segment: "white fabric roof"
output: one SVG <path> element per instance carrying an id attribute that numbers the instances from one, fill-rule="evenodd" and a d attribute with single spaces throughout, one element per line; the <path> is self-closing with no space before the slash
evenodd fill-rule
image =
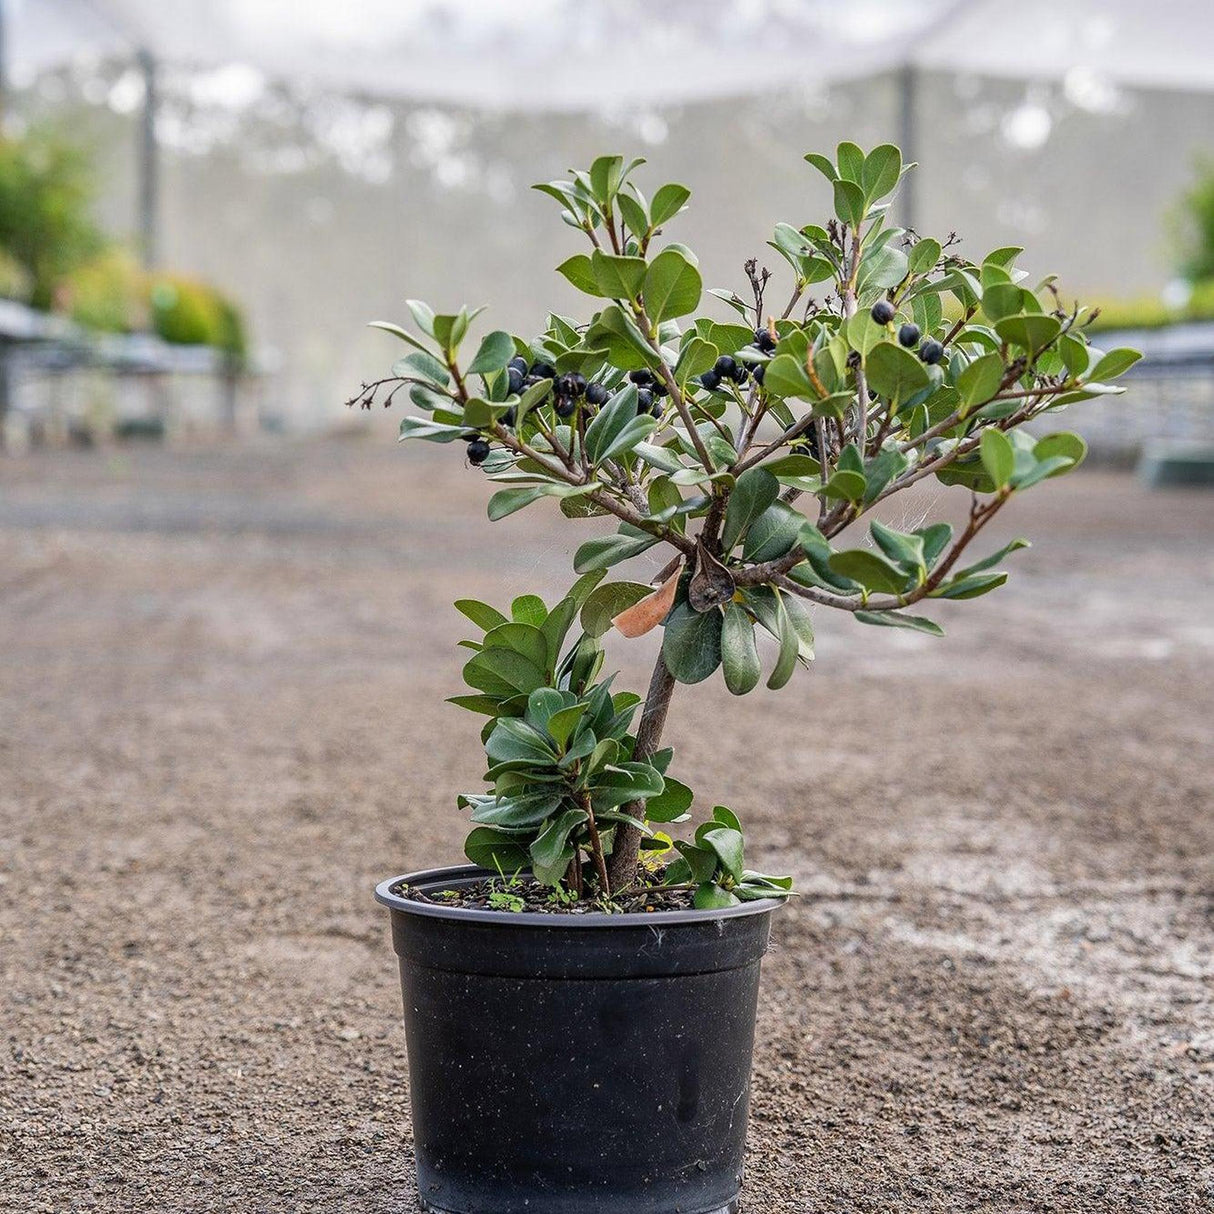
<path id="1" fill-rule="evenodd" d="M 509 109 L 574 110 L 661 104 L 819 84 L 867 75 L 911 62 L 934 69 L 1033 79 L 1084 73 L 1092 80 L 1151 87 L 1214 88 L 1214 7 L 1209 0 L 1017 0 L 848 0 L 608 0 L 237 0 L 1 0 L 7 11 L 9 70 L 17 82 L 78 56 L 107 57 L 146 47 L 166 62 L 207 69 L 242 62 L 273 78 L 317 84 L 341 91 Z"/>

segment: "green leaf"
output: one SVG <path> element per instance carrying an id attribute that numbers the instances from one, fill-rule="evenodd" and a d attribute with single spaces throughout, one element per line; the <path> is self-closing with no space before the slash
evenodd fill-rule
<path id="1" fill-rule="evenodd" d="M 776 501 L 747 528 L 742 551 L 747 560 L 758 562 L 776 558 L 790 551 L 797 542 L 805 517 L 787 503 Z"/>
<path id="2" fill-rule="evenodd" d="M 612 440 L 599 457 L 599 461 L 608 460 L 630 453 L 658 426 L 659 420 L 648 413 L 629 419 L 623 428 Z"/>
<path id="3" fill-rule="evenodd" d="M 580 702 L 555 712 L 549 719 L 546 729 L 563 750 L 586 710 L 587 706 L 585 702 Z"/>
<path id="4" fill-rule="evenodd" d="M 1024 293 L 1020 287 L 1004 279 L 993 283 L 985 288 L 982 297 L 982 310 L 989 319 L 996 322 L 1021 312 Z"/>
<path id="5" fill-rule="evenodd" d="M 911 352 L 894 342 L 882 341 L 870 351 L 865 361 L 865 367 L 869 389 L 888 400 L 894 410 L 909 397 L 929 386 L 930 380 L 925 365 Z"/>
<path id="6" fill-rule="evenodd" d="M 569 258 L 557 267 L 557 272 L 562 274 L 574 287 L 592 296 L 602 296 L 590 257 L 585 254 L 578 254 Z"/>
<path id="7" fill-rule="evenodd" d="M 834 163 L 826 156 L 816 153 L 808 153 L 804 155 L 804 159 L 820 171 L 832 184 L 839 178 Z"/>
<path id="8" fill-rule="evenodd" d="M 874 248 L 862 257 L 857 279 L 857 289 L 862 292 L 890 288 L 899 284 L 908 274 L 908 259 L 906 254 L 900 249 L 891 244 L 886 244 Z"/>
<path id="9" fill-rule="evenodd" d="M 944 636 L 944 630 L 932 620 L 924 617 L 905 614 L 901 611 L 856 611 L 853 616 L 857 621 L 866 624 L 910 629 L 936 636 Z"/>
<path id="10" fill-rule="evenodd" d="M 529 851 L 512 835 L 489 827 L 478 827 L 467 835 L 464 846 L 464 853 L 471 862 L 485 869 L 511 874 L 528 867 L 530 863 Z"/>
<path id="11" fill-rule="evenodd" d="M 849 141 L 844 141 L 837 144 L 836 155 L 839 173 L 841 177 L 858 184 L 862 182 L 865 159 L 862 149 L 854 143 Z"/>
<path id="12" fill-rule="evenodd" d="M 1101 356 L 1086 378 L 1102 383 L 1121 376 L 1143 357 L 1140 352 L 1129 348 L 1117 348 Z"/>
<path id="13" fill-rule="evenodd" d="M 938 262 L 942 252 L 942 247 L 939 241 L 931 238 L 925 238 L 918 241 L 911 250 L 908 258 L 910 272 L 917 276 L 921 276 L 931 271 Z"/>
<path id="14" fill-rule="evenodd" d="M 1085 440 L 1076 433 L 1063 431 L 1043 436 L 1033 447 L 1033 454 L 1040 462 L 1059 456 L 1066 456 L 1073 462 L 1068 466 L 1059 468 L 1049 473 L 1049 476 L 1061 475 L 1080 465 L 1084 461 L 1088 449 Z"/>
<path id="15" fill-rule="evenodd" d="M 613 618 L 642 599 L 653 593 L 653 587 L 636 582 L 622 581 L 602 584 L 589 594 L 581 610 L 581 624 L 586 633 L 593 637 L 601 637 L 611 630 Z"/>
<path id="16" fill-rule="evenodd" d="M 503 717 L 498 720 L 485 744 L 486 755 L 494 763 L 524 762 L 550 766 L 557 758 L 543 734 L 519 718 Z"/>
<path id="17" fill-rule="evenodd" d="M 674 372 L 676 381 L 683 387 L 689 379 L 710 369 L 719 355 L 718 347 L 709 341 L 697 336 L 692 336 L 682 348 Z"/>
<path id="18" fill-rule="evenodd" d="M 729 553 L 746 532 L 750 525 L 776 501 L 779 495 L 780 486 L 775 476 L 762 467 L 753 467 L 743 472 L 737 479 L 733 492 L 729 497 L 722 529 L 722 548 L 725 553 Z"/>
<path id="19" fill-rule="evenodd" d="M 537 595 L 531 594 L 527 594 L 516 597 L 512 602 L 511 607 L 512 620 L 517 623 L 527 624 L 537 628 L 542 627 L 549 614 L 543 599 Z"/>
<path id="20" fill-rule="evenodd" d="M 702 828 L 696 832 L 696 841 L 700 846 L 709 848 L 716 854 L 724 871 L 735 881 L 741 881 L 744 869 L 744 841 L 741 832 L 729 826 L 715 826 L 706 830 Z"/>
<path id="21" fill-rule="evenodd" d="M 643 239 L 649 230 L 651 222 L 642 201 L 629 192 L 620 192 L 616 198 L 616 203 L 627 227 L 639 240 Z"/>
<path id="22" fill-rule="evenodd" d="M 902 161 L 900 149 L 891 144 L 884 144 L 873 149 L 864 159 L 860 179 L 869 205 L 893 191 L 898 184 L 901 175 Z"/>
<path id="23" fill-rule="evenodd" d="M 550 658 L 546 642 L 538 627 L 532 624 L 520 622 L 508 622 L 493 629 L 485 634 L 483 652 L 498 648 L 506 648 L 520 654 L 542 671 L 548 669 Z"/>
<path id="24" fill-rule="evenodd" d="M 761 667 L 754 634 L 754 627 L 748 614 L 739 604 L 731 602 L 725 607 L 721 637 L 721 652 L 724 677 L 727 688 L 733 695 L 744 695 L 756 686 L 761 675 Z"/>
<path id="25" fill-rule="evenodd" d="M 644 299 L 647 313 L 654 324 L 691 313 L 698 305 L 702 290 L 702 281 L 699 271 L 677 248 L 667 247 L 655 258 L 644 275 Z"/>
<path id="26" fill-rule="evenodd" d="M 690 788 L 669 776 L 665 776 L 663 791 L 655 797 L 648 798 L 645 803 L 645 816 L 650 822 L 665 823 L 677 822 L 683 818 L 693 801 L 693 793 Z"/>
<path id="27" fill-rule="evenodd" d="M 495 717 L 502 715 L 502 703 L 499 698 L 487 695 L 461 695 L 446 698 L 446 702 L 479 714 Z"/>
<path id="28" fill-rule="evenodd" d="M 612 255 L 596 249 L 591 256 L 592 271 L 600 294 L 608 298 L 633 300 L 638 297 L 646 275 L 646 264 L 643 258 Z"/>
<path id="29" fill-rule="evenodd" d="M 995 329 L 1001 339 L 1035 354 L 1053 341 L 1061 331 L 1061 323 L 1055 316 L 1039 313 L 1028 313 L 1023 315 L 1007 317 L 996 322 Z"/>
<path id="30" fill-rule="evenodd" d="M 734 894 L 711 882 L 706 882 L 697 886 L 693 898 L 693 908 L 700 910 L 722 909 L 738 904 L 739 900 Z"/>
<path id="31" fill-rule="evenodd" d="M 853 549 L 832 553 L 828 562 L 831 570 L 862 585 L 866 590 L 894 594 L 900 594 L 906 589 L 908 578 L 906 573 L 884 557 L 869 549 Z"/>
<path id="32" fill-rule="evenodd" d="M 923 538 L 919 535 L 899 532 L 883 524 L 877 520 L 870 522 L 870 532 L 874 540 L 886 556 L 908 572 L 913 574 L 925 570 L 925 564 Z"/>
<path id="33" fill-rule="evenodd" d="M 775 619 L 776 631 L 779 641 L 779 650 L 776 663 L 767 679 L 767 687 L 775 691 L 786 685 L 795 669 L 800 646 L 796 631 L 789 616 L 784 597 L 777 592 L 774 597 Z"/>
<path id="34" fill-rule="evenodd" d="M 504 369 L 514 354 L 514 341 L 510 334 L 500 329 L 487 334 L 481 343 L 472 361 L 468 366 L 466 374 L 478 374 L 485 375 Z"/>
<path id="35" fill-rule="evenodd" d="M 996 489 L 1001 489 L 1008 485 L 1014 470 L 1015 454 L 1011 442 L 1003 432 L 996 429 L 987 429 L 982 432 L 979 449 L 982 465 L 993 482 Z"/>
<path id="36" fill-rule="evenodd" d="M 860 186 L 849 180 L 839 179 L 834 182 L 834 206 L 836 217 L 854 229 L 861 225 L 866 213 L 865 198 Z"/>
<path id="37" fill-rule="evenodd" d="M 638 391 L 635 385 L 627 384 L 623 389 L 613 395 L 590 422 L 585 435 L 585 451 L 590 462 L 597 465 L 604 458 L 604 454 L 629 423 L 637 417 L 637 405 Z"/>
<path id="38" fill-rule="evenodd" d="M 864 497 L 866 486 L 865 478 L 862 473 L 844 469 L 835 472 L 821 491 L 824 496 L 859 503 Z"/>
<path id="39" fill-rule="evenodd" d="M 971 577 L 954 579 L 931 593 L 935 597 L 960 600 L 978 597 L 1003 585 L 1007 580 L 1008 575 L 1004 572 L 986 574 L 978 574 Z"/>
<path id="40" fill-rule="evenodd" d="M 461 599 L 454 602 L 454 607 L 480 628 L 487 631 L 501 624 L 508 622 L 506 616 L 496 609 L 489 605 L 474 599 Z"/>
<path id="41" fill-rule="evenodd" d="M 419 351 L 428 353 L 425 346 L 416 338 L 402 327 L 391 322 L 379 321 L 369 322 L 369 326 L 390 333 Z"/>
<path id="42" fill-rule="evenodd" d="M 957 572 L 954 576 L 953 581 L 963 581 L 975 574 L 991 569 L 1011 553 L 1031 546 L 1025 538 L 1015 538 L 994 553 Z"/>
<path id="43" fill-rule="evenodd" d="M 650 220 L 653 227 L 658 227 L 672 218 L 682 209 L 690 196 L 690 190 L 684 185 L 677 183 L 669 183 L 660 187 L 654 195 L 650 209 Z"/>
<path id="44" fill-rule="evenodd" d="M 416 417 L 407 416 L 401 419 L 399 431 L 399 442 L 414 439 L 442 443 L 449 443 L 464 438 L 468 428 L 461 426 L 454 426 Z"/>
<path id="45" fill-rule="evenodd" d="M 491 695 L 510 697 L 520 693 L 527 694 L 546 683 L 546 672 L 537 665 L 511 649 L 499 647 L 491 650 L 483 650 L 474 655 L 464 667 L 462 673 L 464 679 L 471 687 Z"/>
<path id="46" fill-rule="evenodd" d="M 586 345 L 595 350 L 605 350 L 612 365 L 626 371 L 658 366 L 659 356 L 652 349 L 632 318 L 625 315 L 618 305 L 612 304 L 602 310 L 591 323 L 585 337 Z"/>
<path id="47" fill-rule="evenodd" d="M 962 370 L 956 381 L 956 386 L 961 398 L 961 403 L 965 412 L 992 399 L 998 392 L 1006 370 L 1001 356 L 996 353 L 988 353 L 976 359 Z"/>
<path id="48" fill-rule="evenodd" d="M 816 394 L 803 365 L 795 356 L 789 353 L 780 353 L 768 364 L 764 379 L 764 387 L 767 392 L 783 397 L 799 397 L 814 398 Z"/>
<path id="49" fill-rule="evenodd" d="M 677 603 L 666 620 L 662 646 L 663 657 L 670 672 L 679 682 L 693 684 L 708 678 L 721 662 L 722 613 L 715 608 L 703 613 L 696 612 L 686 603 Z"/>
<path id="50" fill-rule="evenodd" d="M 436 358 L 425 350 L 416 350 L 396 361 L 392 368 L 392 374 L 404 377 L 419 375 L 445 387 L 451 379 L 446 367 Z"/>
<path id="51" fill-rule="evenodd" d="M 488 503 L 487 510 L 490 521 L 497 521 L 521 509 L 546 496 L 557 496 L 566 498 L 583 495 L 591 490 L 594 486 L 577 486 L 546 483 L 540 485 L 501 490 L 492 495 Z"/>
<path id="52" fill-rule="evenodd" d="M 1012 488 L 1019 490 L 1030 488 L 1043 480 L 1070 470 L 1074 462 L 1067 456 L 1057 455 L 1044 460 L 1035 460 L 1031 466 L 1018 469 L 1011 479 Z"/>
<path id="53" fill-rule="evenodd" d="M 638 535 L 621 533 L 596 538 L 585 542 L 577 549 L 574 559 L 575 572 L 583 573 L 606 568 L 644 552 L 658 541 L 657 537 L 648 534 Z"/>
<path id="54" fill-rule="evenodd" d="M 529 852 L 537 877 L 541 871 L 551 877 L 554 869 L 562 870 L 548 884 L 558 883 L 568 862 L 565 858 L 570 834 L 589 817 L 583 809 L 568 808 L 552 819 L 531 844 Z"/>

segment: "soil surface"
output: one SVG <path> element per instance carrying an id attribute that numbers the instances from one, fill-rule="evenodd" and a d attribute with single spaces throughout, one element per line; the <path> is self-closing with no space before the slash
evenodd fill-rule
<path id="1" fill-rule="evenodd" d="M 634 895 L 605 902 L 596 897 L 593 886 L 588 887 L 583 898 L 562 897 L 561 892 L 532 880 L 508 875 L 440 890 L 427 890 L 402 882 L 392 886 L 390 892 L 400 897 L 431 904 L 480 910 L 490 910 L 507 915 L 524 912 L 563 916 L 593 913 L 627 914 L 691 909 L 693 905 L 693 890 L 686 888 L 664 889 L 657 884 L 638 889 Z"/>
<path id="2" fill-rule="evenodd" d="M 441 701 L 459 690 L 456 597 L 504 598 L 568 585 L 573 532 L 543 506 L 488 526 L 483 478 L 448 449 L 398 450 L 383 437 L 200 451 L 97 451 L 0 462 L 0 1210 L 414 1214 L 400 997 L 385 916 L 370 891 L 384 876 L 457 860 L 465 821 L 453 802 L 482 772 L 477 720 Z M 777 915 L 760 1003 L 746 1214 L 917 1211 L 1209 1211 L 1214 1208 L 1214 543 L 1214 493 L 1147 493 L 1127 476 L 1085 471 L 1036 489 L 991 530 L 990 545 L 1026 533 L 1037 545 L 1010 558 L 1013 581 L 992 596 L 935 610 L 951 634 L 942 641 L 818 612 L 819 661 L 782 691 L 732 699 L 718 678 L 674 702 L 667 735 L 704 808 L 729 803 L 748 825 L 752 866 L 795 876 L 803 895 Z M 621 686 L 643 686 L 652 638 L 614 645 Z M 960 517 L 965 499 L 927 486 L 891 519 L 912 524 L 935 505 Z"/>

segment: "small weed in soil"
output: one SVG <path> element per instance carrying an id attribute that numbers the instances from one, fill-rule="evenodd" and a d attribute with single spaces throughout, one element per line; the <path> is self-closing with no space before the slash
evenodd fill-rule
<path id="1" fill-rule="evenodd" d="M 561 887 L 546 886 L 524 875 L 490 877 L 469 885 L 429 892 L 403 883 L 394 886 L 391 892 L 401 897 L 428 904 L 516 913 L 524 912 L 558 915 L 581 915 L 593 912 L 619 914 L 691 909 L 694 890 L 690 888 L 662 886 L 662 873 L 644 873 L 634 893 L 625 892 L 608 900 L 592 894 L 580 900 Z"/>

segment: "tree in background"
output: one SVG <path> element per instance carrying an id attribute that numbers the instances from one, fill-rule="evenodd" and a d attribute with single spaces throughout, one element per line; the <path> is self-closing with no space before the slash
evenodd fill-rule
<path id="1" fill-rule="evenodd" d="M 1178 210 L 1177 222 L 1181 252 L 1180 271 L 1191 284 L 1214 279 L 1214 156 L 1203 155 L 1198 157 L 1196 164 L 1196 180 L 1182 196 Z"/>
<path id="2" fill-rule="evenodd" d="M 90 215 L 95 190 L 93 167 L 86 152 L 47 128 L 35 128 L 20 137 L 0 137 L 0 245 L 25 279 L 25 293 L 32 306 L 46 310 L 54 304 L 56 289 L 69 275 L 104 249 L 105 238 Z"/>

